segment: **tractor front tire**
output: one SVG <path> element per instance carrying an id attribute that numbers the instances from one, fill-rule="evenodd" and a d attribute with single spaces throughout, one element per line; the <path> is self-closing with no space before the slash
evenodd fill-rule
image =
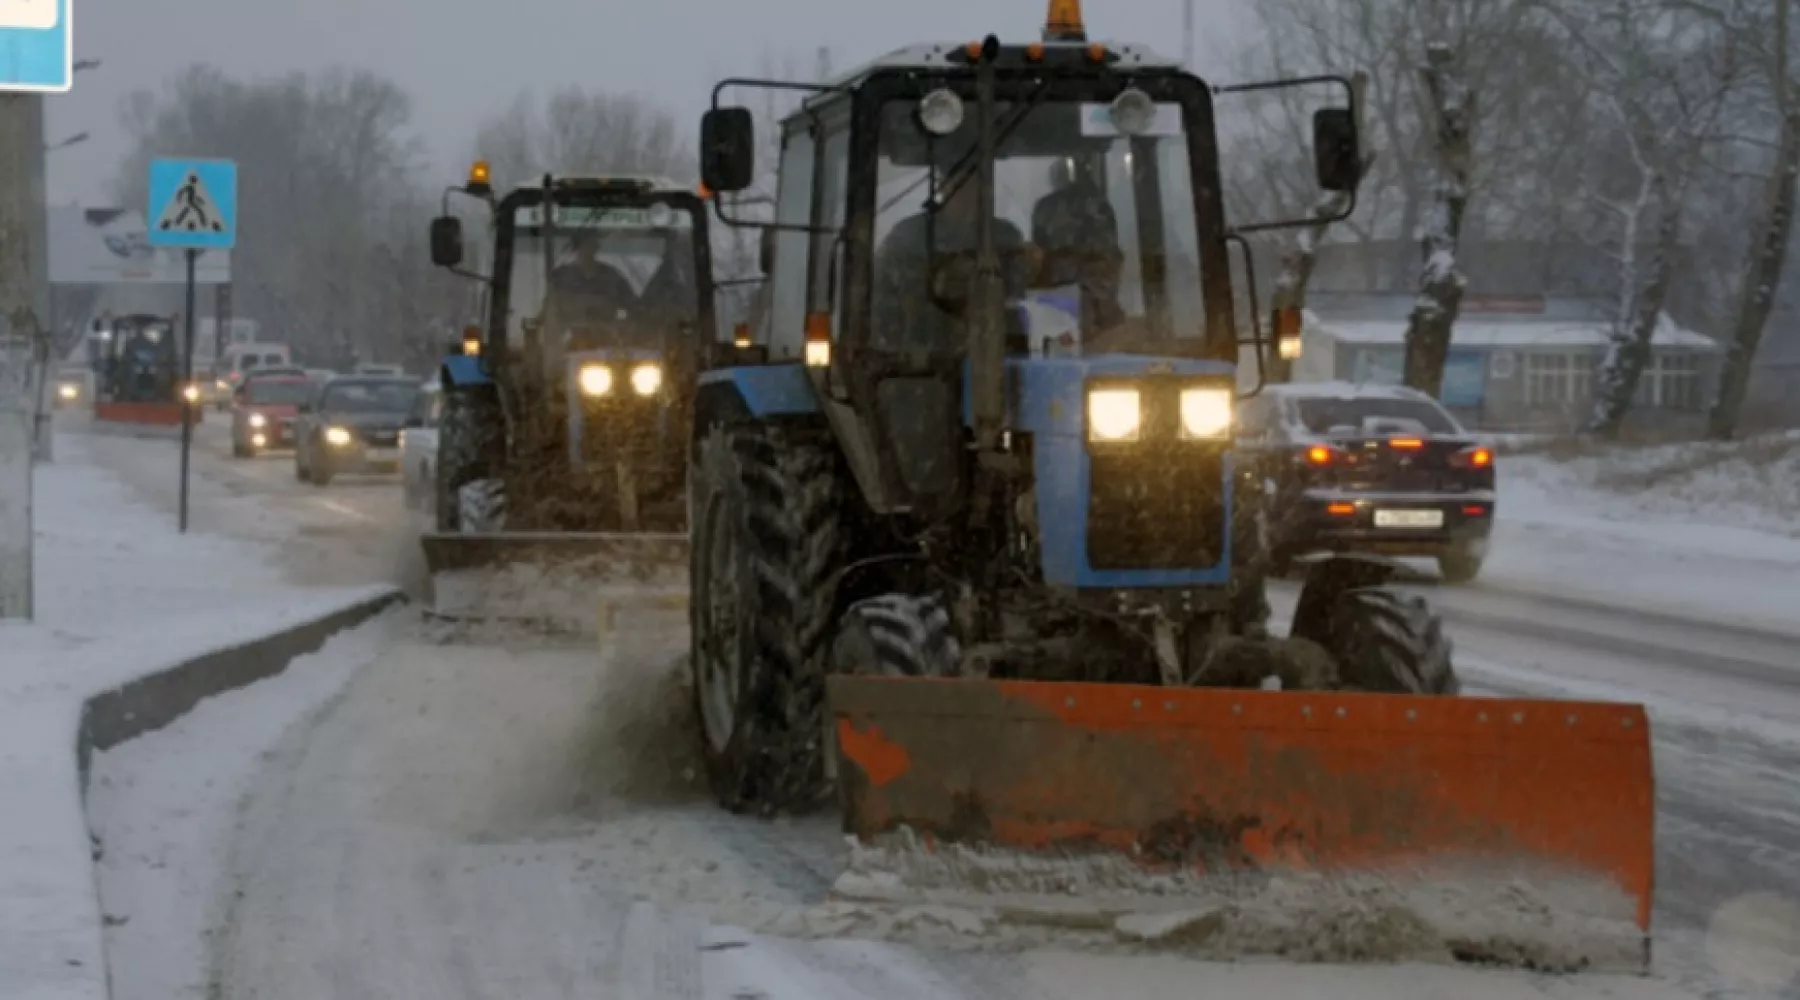
<path id="1" fill-rule="evenodd" d="M 505 426 L 497 389 L 491 385 L 445 387 L 439 431 L 439 448 L 434 477 L 431 481 L 435 525 L 439 532 L 486 530 L 461 524 L 464 485 L 495 478 L 505 460 Z"/>
<path id="2" fill-rule="evenodd" d="M 946 609 L 936 598 L 902 594 L 888 594 L 856 602 L 842 617 L 832 646 L 831 673 L 893 677 L 954 677 L 960 672 L 961 650 Z"/>
<path id="3" fill-rule="evenodd" d="M 1439 618 L 1423 598 L 1382 587 L 1365 587 L 1343 591 L 1333 608 L 1330 632 L 1333 638 L 1331 653 L 1337 662 L 1340 681 L 1346 689 L 1376 692 L 1454 696 L 1461 688 L 1451 661 L 1452 647 Z"/>
<path id="4" fill-rule="evenodd" d="M 695 707 L 709 782 L 719 803 L 730 811 L 768 815 L 813 808 L 823 796 L 823 681 L 835 619 L 835 579 L 847 548 L 840 512 L 846 500 L 845 473 L 829 432 L 746 423 L 711 429 L 698 448 L 692 500 L 691 605 Z"/>

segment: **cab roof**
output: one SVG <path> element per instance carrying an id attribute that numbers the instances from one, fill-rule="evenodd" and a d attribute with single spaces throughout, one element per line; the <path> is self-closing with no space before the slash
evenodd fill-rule
<path id="1" fill-rule="evenodd" d="M 888 70 L 913 70 L 936 71 L 967 68 L 967 63 L 961 60 L 968 41 L 941 43 L 920 43 L 890 52 L 825 82 L 833 90 L 813 95 L 803 105 L 809 108 L 830 100 L 837 91 L 853 89 L 876 72 Z M 1025 40 L 1012 41 L 1001 39 L 1003 48 L 1015 48 L 1040 44 L 1048 51 L 1081 51 L 1093 44 L 1101 44 L 1112 58 L 1108 65 L 1115 69 L 1182 69 L 1180 61 L 1162 55 L 1142 45 L 1128 44 Z"/>

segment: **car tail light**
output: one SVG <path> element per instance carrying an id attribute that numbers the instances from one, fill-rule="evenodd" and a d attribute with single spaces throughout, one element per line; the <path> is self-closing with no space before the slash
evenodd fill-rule
<path id="1" fill-rule="evenodd" d="M 1328 513 L 1332 515 L 1341 516 L 1353 515 L 1357 512 L 1354 503 L 1330 503 L 1327 508 Z"/>
<path id="2" fill-rule="evenodd" d="M 1491 468 L 1493 464 L 1493 454 L 1489 449 L 1479 446 L 1471 446 L 1456 453 L 1451 459 L 1451 464 L 1457 467 L 1475 469 Z"/>
<path id="3" fill-rule="evenodd" d="M 1419 438 L 1392 438 L 1387 441 L 1389 447 L 1398 450 L 1421 450 L 1424 446 L 1424 441 Z"/>
<path id="4" fill-rule="evenodd" d="M 1315 444 L 1304 449 L 1299 456 L 1302 461 L 1313 466 L 1327 466 L 1340 462 L 1345 456 L 1343 452 L 1336 448 L 1326 445 Z"/>

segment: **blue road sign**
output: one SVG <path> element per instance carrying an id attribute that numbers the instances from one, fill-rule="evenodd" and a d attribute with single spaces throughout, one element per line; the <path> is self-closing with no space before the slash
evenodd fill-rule
<path id="1" fill-rule="evenodd" d="M 237 233 L 237 167 L 234 161 L 205 159 L 157 159 L 150 162 L 148 180 L 147 240 L 151 245 L 196 249 L 228 249 L 234 246 Z"/>
<path id="2" fill-rule="evenodd" d="M 0 0 L 0 91 L 23 92 L 66 92 L 72 87 L 73 52 L 70 16 L 73 0 Z"/>

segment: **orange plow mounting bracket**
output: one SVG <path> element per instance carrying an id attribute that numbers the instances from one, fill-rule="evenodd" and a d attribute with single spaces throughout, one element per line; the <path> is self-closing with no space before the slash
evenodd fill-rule
<path id="1" fill-rule="evenodd" d="M 1254 691 L 1034 682 L 833 677 L 828 679 L 848 831 L 866 840 L 906 826 L 926 839 L 1037 849 L 1126 851 L 1149 864 L 1200 871 L 1301 870 L 1311 872 L 1428 871 L 1439 865 L 1468 864 L 1559 873 L 1616 886 L 1620 919 L 1649 932 L 1654 862 L 1654 783 L 1648 717 L 1640 705 L 1562 701 Z"/>

